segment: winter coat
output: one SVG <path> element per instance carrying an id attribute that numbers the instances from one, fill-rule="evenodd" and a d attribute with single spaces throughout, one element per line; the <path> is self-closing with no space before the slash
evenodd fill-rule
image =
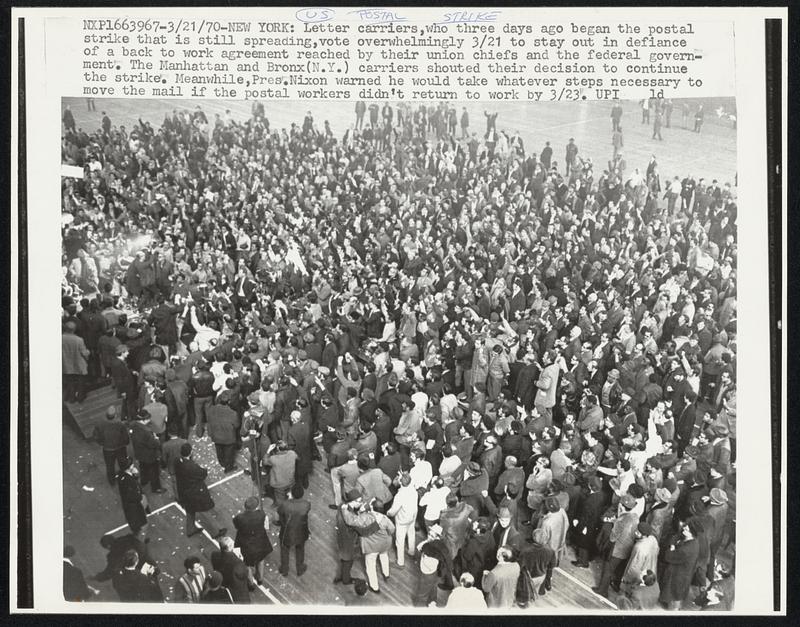
<path id="1" fill-rule="evenodd" d="M 471 518 L 474 514 L 475 510 L 472 506 L 466 503 L 462 502 L 451 508 L 447 508 L 441 512 L 439 525 L 440 524 L 442 528 L 442 537 L 450 551 L 451 558 L 454 559 L 466 541 L 466 537 L 471 525 Z"/>
<path id="2" fill-rule="evenodd" d="M 245 511 L 233 517 L 233 524 L 237 531 L 235 546 L 241 549 L 244 563 L 249 566 L 254 566 L 270 554 L 273 550 L 269 537 L 265 528 L 265 522 L 266 514 L 260 510 Z"/>
<path id="3" fill-rule="evenodd" d="M 681 540 L 670 546 L 664 554 L 665 567 L 661 584 L 661 602 L 666 603 L 674 601 L 682 601 L 687 597 L 694 573 L 700 547 L 699 543 L 695 538 L 687 541 Z"/>
<path id="4" fill-rule="evenodd" d="M 601 525 L 601 519 L 606 506 L 606 497 L 602 491 L 598 491 L 585 496 L 580 502 L 576 515 L 577 525 L 573 521 L 572 530 L 572 541 L 579 547 L 591 551 L 595 550 L 597 535 Z"/>
<path id="5" fill-rule="evenodd" d="M 175 475 L 177 487 L 177 499 L 180 505 L 188 512 L 204 512 L 214 508 L 214 502 L 205 483 L 208 471 L 189 458 L 183 457 L 175 462 Z"/>

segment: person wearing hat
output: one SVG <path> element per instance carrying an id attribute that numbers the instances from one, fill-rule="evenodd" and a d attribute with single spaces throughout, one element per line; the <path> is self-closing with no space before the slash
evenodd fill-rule
<path id="1" fill-rule="evenodd" d="M 607 498 L 602 489 L 602 481 L 599 477 L 593 476 L 587 482 L 587 492 L 579 503 L 575 517 L 572 521 L 572 532 L 571 536 L 572 542 L 577 547 L 577 558 L 572 565 L 587 569 L 596 549 L 596 538 L 600 528 L 602 515 L 607 505 Z"/>
<path id="2" fill-rule="evenodd" d="M 71 320 L 64 323 L 62 331 L 62 365 L 63 387 L 63 398 L 65 402 L 73 402 L 82 403 L 86 396 L 87 375 L 90 352 L 84 343 L 84 339 L 76 334 L 77 324 Z"/>
<path id="3" fill-rule="evenodd" d="M 459 494 L 464 502 L 470 504 L 476 512 L 484 512 L 484 491 L 488 494 L 489 486 L 489 476 L 485 469 L 482 468 L 478 462 L 469 462 L 466 466 L 459 488 Z"/>
<path id="4" fill-rule="evenodd" d="M 656 572 L 659 552 L 659 543 L 649 523 L 640 521 L 634 533 L 635 541 L 621 581 L 621 588 L 628 586 L 638 586 L 644 574 L 649 571 Z"/>
<path id="5" fill-rule="evenodd" d="M 131 427 L 131 434 L 130 438 L 133 448 L 134 455 L 139 464 L 142 487 L 149 484 L 154 494 L 162 494 L 165 490 L 161 487 L 160 479 L 161 442 L 150 426 L 151 418 L 149 411 L 141 409 Z"/>
<path id="6" fill-rule="evenodd" d="M 726 528 L 729 510 L 728 497 L 726 492 L 720 488 L 712 488 L 709 495 L 707 503 L 706 515 L 713 521 L 713 530 L 710 535 L 710 544 L 709 559 L 707 577 L 710 581 L 714 580 L 714 570 L 716 563 L 716 556 L 721 544 Z"/>
<path id="7" fill-rule="evenodd" d="M 110 485 L 114 485 L 116 478 L 116 469 L 127 456 L 127 446 L 130 440 L 127 427 L 119 420 L 116 405 L 110 405 L 106 411 L 106 420 L 94 427 L 93 438 L 101 447 L 106 468 L 107 479 Z"/>
<path id="8" fill-rule="evenodd" d="M 208 575 L 207 584 L 207 588 L 202 596 L 200 602 L 206 604 L 234 604 L 233 598 L 228 588 L 223 585 L 223 575 L 219 571 L 215 570 Z"/>
<path id="9" fill-rule="evenodd" d="M 496 519 L 492 525 L 491 532 L 494 539 L 494 543 L 496 547 L 508 546 L 516 550 L 520 549 L 524 542 L 521 534 L 514 524 L 513 517 L 513 513 L 508 507 L 502 506 L 497 510 Z"/>
<path id="10" fill-rule="evenodd" d="M 235 540 L 235 546 L 240 548 L 243 560 L 248 569 L 249 577 L 252 583 L 260 585 L 263 578 L 264 559 L 274 551 L 267 532 L 269 528 L 269 519 L 259 506 L 259 498 L 251 496 L 244 501 L 244 511 L 233 517 L 233 524 L 237 532 Z"/>
<path id="11" fill-rule="evenodd" d="M 513 492 L 515 501 L 519 501 L 522 495 L 525 481 L 525 476 L 524 469 L 518 467 L 518 459 L 513 455 L 506 455 L 504 459 L 504 469 L 498 479 L 493 492 L 493 498 L 498 505 Z"/>
<path id="12" fill-rule="evenodd" d="M 554 496 L 547 496 L 544 502 L 546 512 L 541 518 L 537 528 L 542 529 L 545 533 L 545 543 L 552 548 L 555 554 L 556 566 L 558 566 L 566 548 L 566 539 L 570 526 L 570 522 L 566 512 L 559 502 L 558 498 Z M 551 586 L 551 580 L 549 575 L 543 583 L 544 590 L 550 590 Z M 540 594 L 544 594 L 543 590 Z"/>
<path id="13" fill-rule="evenodd" d="M 600 583 L 592 590 L 608 598 L 609 594 L 609 587 L 612 583 L 612 580 L 619 581 L 622 575 L 621 570 L 630 557 L 635 540 L 635 534 L 639 520 L 639 515 L 633 510 L 636 506 L 636 498 L 626 493 L 620 499 L 620 512 L 613 524 L 609 538 L 611 548 L 604 564 Z"/>
<path id="14" fill-rule="evenodd" d="M 665 487 L 658 487 L 655 492 L 653 505 L 646 514 L 646 521 L 651 527 L 654 536 L 660 543 L 666 534 L 670 531 L 673 512 L 672 496 L 669 490 Z"/>

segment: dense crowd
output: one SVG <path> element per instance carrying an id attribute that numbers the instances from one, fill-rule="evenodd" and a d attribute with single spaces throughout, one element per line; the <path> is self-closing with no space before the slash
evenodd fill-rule
<path id="1" fill-rule="evenodd" d="M 552 588 L 552 572 L 574 548 L 576 568 L 602 563 L 595 590 L 625 609 L 716 604 L 715 583 L 733 571 L 736 434 L 736 190 L 674 171 L 662 182 L 656 156 L 641 167 L 629 168 L 617 143 L 608 165 L 595 163 L 570 139 L 562 160 L 548 141 L 540 154 L 497 127 L 497 113 L 486 112 L 478 135 L 467 114 L 451 105 L 356 104 L 354 125 L 340 138 L 309 114 L 289 128 L 273 129 L 260 103 L 245 122 L 201 110 L 174 110 L 158 128 L 142 120 L 128 130 L 105 115 L 99 130 L 84 132 L 65 111 L 62 160 L 83 168 L 85 177 L 63 179 L 63 368 L 65 401 L 82 402 L 90 385 L 109 380 L 124 402 L 97 430 L 111 484 L 117 483 L 132 536 L 103 538 L 110 552 L 108 572 L 122 600 L 162 600 L 141 536 L 147 522 L 142 486 L 160 493 L 162 469 L 187 515 L 186 534 L 198 533 L 197 513 L 221 547 L 209 574 L 196 556 L 187 558 L 179 599 L 246 602 L 272 549 L 266 531 L 271 522 L 254 498 L 235 519 L 236 539 L 229 537 L 205 485 L 206 470 L 192 460 L 192 443 L 210 436 L 224 472 L 243 458 L 254 484 L 275 502 L 281 533 L 281 572 L 288 575 L 290 547 L 295 549 L 297 574 L 302 576 L 310 508 L 335 509 L 340 567 L 335 583 L 350 584 L 353 604 L 366 603 L 389 575 L 390 553 L 400 568 L 411 558 L 420 567 L 412 604 L 469 607 L 532 605 Z M 310 502 L 303 497 L 314 467 L 330 472 L 334 502 Z M 352 578 L 351 567 L 363 556 L 367 581 Z M 610 120 L 617 134 L 623 112 L 615 107 Z M 650 103 L 660 121 L 663 102 Z"/>

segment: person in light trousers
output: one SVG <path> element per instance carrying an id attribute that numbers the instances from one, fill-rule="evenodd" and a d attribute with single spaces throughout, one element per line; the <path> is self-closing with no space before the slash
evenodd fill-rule
<path id="1" fill-rule="evenodd" d="M 394 519 L 395 527 L 395 540 L 397 555 L 397 566 L 404 567 L 407 544 L 408 549 L 407 554 L 412 558 L 415 554 L 415 525 L 418 509 L 418 493 L 411 484 L 410 474 L 404 472 L 399 475 L 400 488 L 395 496 L 393 504 L 386 514 Z"/>
<path id="2" fill-rule="evenodd" d="M 373 503 L 366 504 L 359 508 L 359 499 L 340 506 L 346 525 L 357 528 L 365 528 L 376 522 L 379 529 L 372 534 L 361 536 L 361 548 L 365 558 L 365 567 L 368 583 L 371 591 L 377 594 L 380 590 L 377 573 L 377 563 L 380 558 L 382 574 L 385 580 L 388 580 L 390 574 L 388 553 L 392 542 L 392 536 L 395 532 L 395 525 L 388 517 L 373 509 Z"/>

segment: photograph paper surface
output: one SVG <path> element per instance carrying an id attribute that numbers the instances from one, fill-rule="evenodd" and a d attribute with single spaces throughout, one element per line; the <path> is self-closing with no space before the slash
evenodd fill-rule
<path id="1" fill-rule="evenodd" d="M 440 8 L 283 7 L 267 9 L 144 9 L 18 10 L 14 45 L 25 39 L 14 80 L 24 79 L 25 152 L 28 281 L 15 289 L 27 297 L 29 344 L 29 378 L 32 482 L 33 547 L 10 546 L 12 573 L 21 554 L 32 550 L 34 580 L 11 583 L 16 611 L 87 613 L 438 613 L 442 614 L 777 613 L 784 611 L 785 576 L 773 583 L 772 562 L 785 563 L 772 535 L 785 513 L 763 496 L 782 476 L 772 471 L 772 421 L 763 406 L 769 384 L 764 19 L 786 17 L 780 10 Z M 33 588 L 33 607 L 15 605 L 22 585 Z M 63 573 L 63 591 L 43 574 Z"/>

